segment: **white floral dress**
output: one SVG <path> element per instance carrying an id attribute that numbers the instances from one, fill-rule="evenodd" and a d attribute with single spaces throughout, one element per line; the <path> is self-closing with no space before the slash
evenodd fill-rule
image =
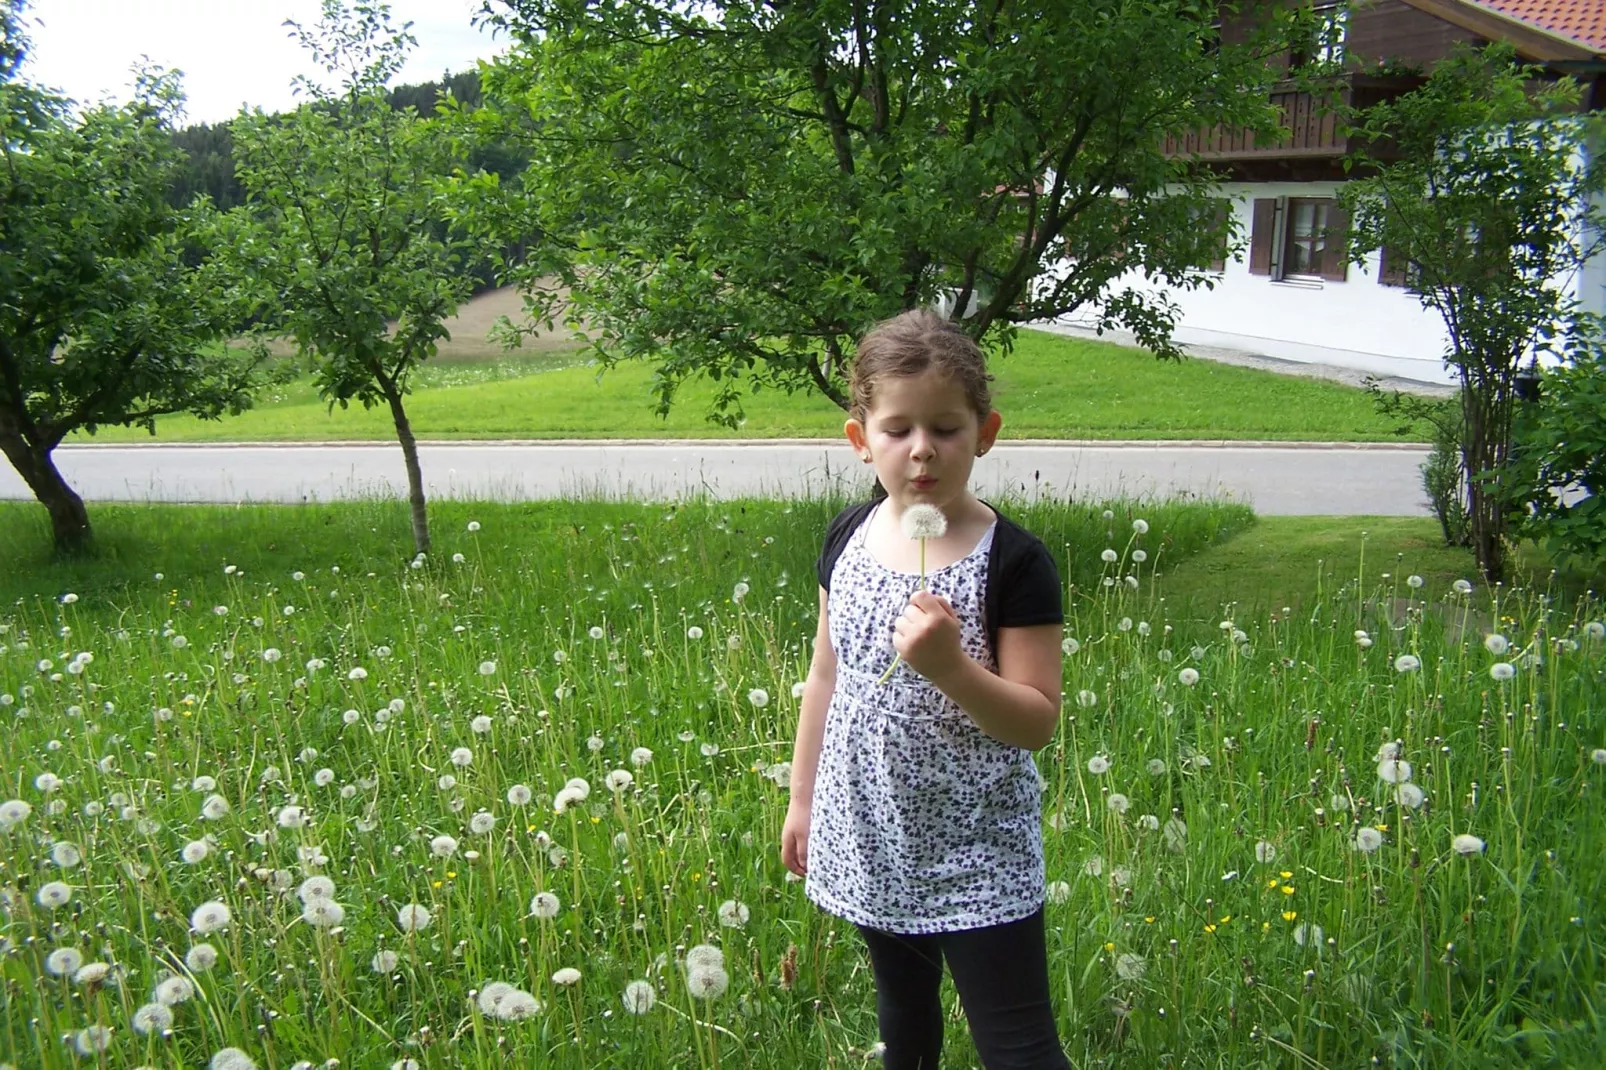
<path id="1" fill-rule="evenodd" d="M 877 681 L 896 655 L 891 644 L 894 625 L 920 578 L 876 562 L 864 544 L 873 510 L 849 539 L 831 573 L 827 606 L 830 637 L 837 661 L 836 686 L 829 704 L 811 811 L 806 894 L 823 909 L 859 925 L 906 934 L 946 932 L 1005 923 L 1026 917 L 1042 906 L 1044 881 L 1040 811 L 1040 779 L 1029 752 L 984 735 L 958 705 L 902 662 L 885 685 Z M 926 588 L 947 598 L 960 616 L 962 649 L 992 671 L 997 666 L 982 623 L 988 549 L 997 526 L 996 520 L 969 556 L 926 574 Z"/>

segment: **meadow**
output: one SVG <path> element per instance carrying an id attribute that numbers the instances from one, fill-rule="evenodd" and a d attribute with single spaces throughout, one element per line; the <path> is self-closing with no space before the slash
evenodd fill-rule
<path id="1" fill-rule="evenodd" d="M 875 1051 L 874 989 L 855 933 L 809 905 L 777 857 L 792 732 L 815 619 L 817 538 L 841 500 L 434 504 L 435 554 L 409 560 L 404 510 L 391 502 L 279 507 L 101 506 L 96 559 L 54 562 L 37 505 L 0 506 L 0 717 L 8 727 L 0 793 L 0 1064 L 16 1067 L 760 1067 L 862 1067 Z M 1063 1038 L 1077 1067 L 1582 1066 L 1606 1056 L 1603 1002 L 1606 639 L 1598 600 L 1467 582 L 1438 557 L 1384 553 L 1373 543 L 1261 598 L 1249 563 L 1237 587 L 1193 583 L 1201 563 L 1263 530 L 1243 507 L 1200 503 L 999 503 L 1048 542 L 1066 579 L 1065 702 L 1060 734 L 1039 755 L 1049 884 L 1050 967 Z M 947 1068 L 976 1065 L 952 992 Z"/>

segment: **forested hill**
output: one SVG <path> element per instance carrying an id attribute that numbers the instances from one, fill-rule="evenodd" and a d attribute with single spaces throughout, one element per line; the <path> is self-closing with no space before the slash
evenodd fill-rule
<path id="1" fill-rule="evenodd" d="M 215 124 L 199 124 L 174 132 L 175 143 L 188 155 L 188 162 L 172 188 L 169 199 L 176 205 L 186 204 L 198 194 L 207 194 L 220 209 L 228 209 L 243 202 L 243 192 L 234 175 L 230 127 L 227 121 Z M 445 89 L 469 107 L 477 106 L 481 98 L 478 72 L 472 70 L 454 74 L 446 73 L 441 80 L 395 87 L 388 96 L 392 106 L 398 109 L 413 107 L 421 117 L 432 115 Z M 508 155 L 487 153 L 486 158 L 470 161 L 476 165 L 506 176 L 518 169 L 519 162 Z"/>

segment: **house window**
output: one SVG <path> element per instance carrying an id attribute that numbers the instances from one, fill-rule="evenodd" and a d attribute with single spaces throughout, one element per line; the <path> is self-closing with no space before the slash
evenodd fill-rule
<path id="1" fill-rule="evenodd" d="M 1212 198 L 1206 221 L 1213 231 L 1220 232 L 1220 243 L 1216 252 L 1208 265 L 1208 271 L 1224 274 L 1231 240 L 1230 229 L 1232 210 L 1231 201 L 1223 198 Z"/>
<path id="2" fill-rule="evenodd" d="M 1385 245 L 1380 251 L 1378 281 L 1383 286 L 1407 288 L 1413 286 L 1415 273 L 1413 264 Z"/>
<path id="3" fill-rule="evenodd" d="M 1290 67 L 1295 69 L 1311 65 L 1336 66 L 1344 62 L 1348 15 L 1347 5 L 1324 2 L 1312 5 L 1310 21 L 1305 30 L 1304 39 L 1294 45 L 1290 58 Z"/>
<path id="4" fill-rule="evenodd" d="M 1325 198 L 1261 198 L 1254 201 L 1251 233 L 1250 274 L 1269 275 L 1272 279 L 1299 278 L 1340 282 L 1345 280 L 1348 269 L 1343 240 L 1348 221 L 1335 201 Z"/>

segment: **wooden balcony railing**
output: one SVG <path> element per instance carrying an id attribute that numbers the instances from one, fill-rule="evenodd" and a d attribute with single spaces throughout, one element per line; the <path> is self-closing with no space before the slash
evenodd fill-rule
<path id="1" fill-rule="evenodd" d="M 1416 87 L 1420 79 L 1351 74 L 1343 77 L 1329 93 L 1318 95 L 1286 85 L 1273 90 L 1270 101 L 1277 108 L 1283 136 L 1258 141 L 1251 130 L 1214 128 L 1165 139 L 1164 153 L 1212 162 L 1335 158 L 1346 154 L 1354 147 L 1343 134 L 1335 105 L 1352 105 L 1361 109 Z"/>

